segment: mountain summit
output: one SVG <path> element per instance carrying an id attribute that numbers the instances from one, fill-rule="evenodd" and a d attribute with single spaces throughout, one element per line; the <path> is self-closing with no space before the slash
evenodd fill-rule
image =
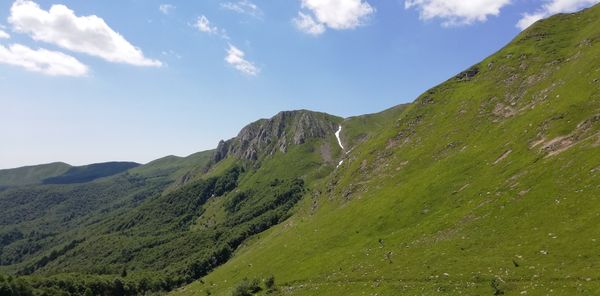
<path id="1" fill-rule="evenodd" d="M 269 119 L 262 119 L 248 125 L 242 129 L 236 137 L 227 141 L 221 141 L 216 149 L 214 159 L 217 162 L 229 156 L 237 157 L 241 159 L 252 160 L 256 160 L 267 155 L 271 155 L 277 151 L 285 153 L 290 146 L 303 144 L 312 139 L 323 139 L 329 137 L 335 133 L 342 119 L 328 114 L 303 110 L 297 111 L 287 111 L 281 112 Z"/>

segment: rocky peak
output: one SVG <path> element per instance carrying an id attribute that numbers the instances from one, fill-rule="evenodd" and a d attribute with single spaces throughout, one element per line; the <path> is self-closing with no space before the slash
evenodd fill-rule
<path id="1" fill-rule="evenodd" d="M 338 127 L 341 118 L 323 113 L 302 110 L 298 111 L 287 111 L 281 112 L 269 119 L 262 119 L 250 124 L 242 129 L 236 137 L 227 141 L 220 142 L 215 153 L 215 162 L 219 161 L 231 155 L 248 160 L 256 160 L 260 157 L 266 155 L 271 155 L 278 151 L 285 153 L 290 146 L 303 144 L 310 139 L 324 138 L 333 136 Z"/>

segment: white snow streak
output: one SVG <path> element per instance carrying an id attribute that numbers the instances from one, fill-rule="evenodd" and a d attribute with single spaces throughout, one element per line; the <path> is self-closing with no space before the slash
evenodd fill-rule
<path id="1" fill-rule="evenodd" d="M 339 145 L 342 150 L 344 150 L 344 147 L 342 143 L 340 138 L 340 134 L 342 130 L 342 126 L 340 125 L 338 130 L 335 134 L 336 137 Z M 338 164 L 336 168 L 338 168 L 343 164 L 344 160 L 342 159 Z"/>
<path id="2" fill-rule="evenodd" d="M 343 150 L 344 150 L 344 146 L 343 145 L 340 138 L 340 134 L 342 130 L 342 126 L 340 125 L 338 130 L 335 134 L 336 137 L 339 145 L 342 149 Z"/>

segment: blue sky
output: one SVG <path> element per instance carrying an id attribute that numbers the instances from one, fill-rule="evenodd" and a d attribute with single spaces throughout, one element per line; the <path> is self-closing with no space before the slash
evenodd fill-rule
<path id="1" fill-rule="evenodd" d="M 307 109 L 326 112 L 345 117 L 380 111 L 391 106 L 412 101 L 421 93 L 500 49 L 531 22 L 558 12 L 571 11 L 595 4 L 598 0 L 283 0 L 228 0 L 177 1 L 130 0 L 48 1 L 0 0 L 0 132 L 0 169 L 62 160 L 75 165 L 114 160 L 131 160 L 143 163 L 170 154 L 182 156 L 215 147 L 218 140 L 233 137 L 245 125 L 259 118 L 269 117 L 282 110 Z"/>

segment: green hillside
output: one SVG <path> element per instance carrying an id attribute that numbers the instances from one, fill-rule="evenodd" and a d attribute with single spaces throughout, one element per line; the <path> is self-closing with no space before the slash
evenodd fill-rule
<path id="1" fill-rule="evenodd" d="M 87 165 L 88 166 L 73 167 L 66 171 L 64 174 L 47 178 L 41 181 L 44 184 L 70 184 L 91 182 L 92 181 L 101 178 L 115 175 L 136 167 L 141 165 L 133 162 L 108 162 L 106 163 L 102 163 Z"/>
<path id="2" fill-rule="evenodd" d="M 343 122 L 342 139 L 349 139 L 345 162 L 304 200 L 294 216 L 238 249 L 232 259 L 196 283 L 178 290 L 174 295 L 249 295 L 253 294 L 310 295 L 595 295 L 600 293 L 598 259 L 600 194 L 600 5 L 580 13 L 555 16 L 534 25 L 497 53 L 422 95 L 413 103 L 390 115 L 394 119 L 379 125 L 374 118 L 352 118 Z M 359 130 L 366 125 L 371 135 L 364 141 L 355 141 L 363 132 Z"/>
<path id="3" fill-rule="evenodd" d="M 13 169 L 0 170 L 0 188 L 12 186 L 39 184 L 45 179 L 61 175 L 67 172 L 71 166 L 65 163 L 53 163 L 34 166 L 30 166 Z"/>
<path id="4" fill-rule="evenodd" d="M 0 172 L 0 272 L 10 276 L 0 276 L 0 295 L 290 295 L 600 295 L 600 274 L 597 270 L 600 212 L 600 5 L 579 13 L 551 17 L 532 26 L 495 54 L 420 96 L 412 104 L 400 105 L 376 114 L 346 118 L 304 110 L 282 112 L 244 127 L 236 137 L 219 143 L 216 149 L 182 157 L 168 156 L 142 166 L 128 166 L 107 170 L 92 165 L 79 170 L 60 164 Z"/>
<path id="5" fill-rule="evenodd" d="M 199 173 L 209 164 L 213 157 L 214 151 L 210 150 L 192 154 L 186 157 L 170 156 L 164 157 L 153 161 L 145 165 L 135 168 L 130 171 L 133 174 L 141 175 L 145 177 L 150 177 L 154 178 L 159 177 L 167 177 L 174 180 L 183 178 L 184 180 L 186 175 L 193 175 Z"/>
<path id="6" fill-rule="evenodd" d="M 110 162 L 93 164 L 81 166 L 73 166 L 60 162 L 47 164 L 10 169 L 0 170 L 0 189 L 4 188 L 29 185 L 50 184 L 69 184 L 90 182 L 100 178 L 112 176 L 126 171 L 141 165 L 133 162 Z"/>
<path id="7" fill-rule="evenodd" d="M 58 184 L 14 187 L 0 193 L 0 207 L 7 210 L 1 214 L 0 233 L 2 240 L 2 270 L 19 275 L 34 286 L 38 292 L 55 293 L 57 289 L 78 295 L 89 289 L 98 294 L 114 293 L 119 286 L 113 280 L 115 276 L 124 284 L 128 295 L 169 290 L 204 276 L 215 267 L 226 262 L 237 248 L 249 238 L 287 219 L 297 204 L 322 177 L 330 174 L 340 153 L 334 134 L 343 119 L 325 114 L 301 110 L 280 113 L 270 119 L 260 120 L 245 127 L 236 138 L 221 142 L 217 150 L 198 153 L 185 158 L 166 157 L 111 177 L 81 184 Z M 130 276 L 120 279 L 125 272 Z"/>

